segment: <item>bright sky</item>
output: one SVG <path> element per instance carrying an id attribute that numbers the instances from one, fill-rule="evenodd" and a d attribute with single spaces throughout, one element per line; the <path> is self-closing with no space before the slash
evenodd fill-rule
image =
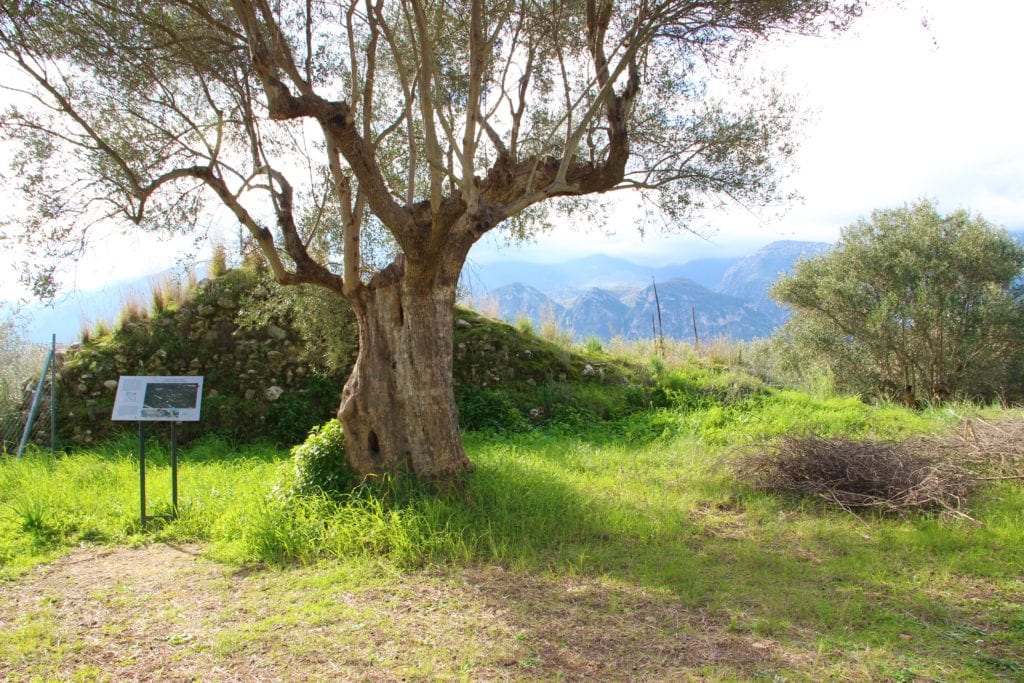
<path id="1" fill-rule="evenodd" d="M 704 238 L 686 234 L 639 238 L 629 219 L 611 235 L 559 229 L 526 246 L 508 247 L 490 239 L 477 246 L 470 257 L 478 266 L 497 259 L 556 261 L 599 251 L 655 265 L 701 257 L 745 254 L 776 239 L 835 240 L 840 228 L 875 209 L 895 206 L 922 197 L 934 198 L 944 212 L 963 206 L 1011 229 L 1024 228 L 1024 91 L 1016 75 L 1022 63 L 1018 32 L 1024 21 L 1024 4 L 1002 0 L 911 0 L 903 8 L 871 9 L 849 33 L 839 38 L 804 38 L 768 47 L 760 60 L 766 67 L 786 72 L 789 91 L 799 94 L 814 120 L 805 128 L 797 161 L 799 169 L 788 184 L 805 198 L 779 218 L 770 210 L 761 219 L 741 209 L 707 217 L 693 226 Z M 69 269 L 69 280 L 85 291 L 173 266 L 183 253 L 194 249 L 190 238 L 168 243 L 149 236 L 112 234 L 96 239 L 89 259 Z M 10 277 L 12 255 L 4 252 L 0 266 L 3 298 L 14 298 L 18 289 Z M 200 259 L 208 256 L 209 246 L 200 248 Z"/>
<path id="2" fill-rule="evenodd" d="M 766 48 L 761 60 L 766 67 L 785 70 L 789 91 L 799 94 L 814 119 L 804 132 L 797 158 L 798 170 L 788 183 L 804 197 L 779 219 L 770 210 L 762 220 L 741 209 L 709 217 L 694 226 L 706 239 L 684 234 L 671 237 L 647 236 L 641 241 L 628 224 L 611 237 L 563 230 L 540 238 L 536 244 L 504 249 L 495 244 L 479 245 L 472 255 L 479 264 L 495 259 L 558 261 L 582 250 L 612 254 L 655 265 L 705 256 L 745 254 L 775 239 L 835 241 L 841 228 L 874 209 L 895 207 L 925 196 L 937 200 L 943 213 L 963 206 L 1011 229 L 1024 228 L 1024 92 L 1018 74 L 1024 63 L 1018 32 L 1024 23 L 1024 3 L 995 0 L 922 0 L 897 8 L 869 10 L 850 32 L 838 38 L 804 38 Z"/>

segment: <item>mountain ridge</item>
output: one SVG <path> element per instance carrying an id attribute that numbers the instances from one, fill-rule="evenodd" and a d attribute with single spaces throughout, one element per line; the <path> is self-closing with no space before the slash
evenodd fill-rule
<path id="1" fill-rule="evenodd" d="M 781 274 L 790 271 L 799 258 L 820 254 L 833 246 L 823 242 L 780 240 L 769 244 L 744 257 L 693 260 L 683 263 L 651 268 L 609 255 L 594 255 L 551 265 L 502 262 L 477 269 L 478 283 L 503 283 L 469 299 L 477 306 L 511 322 L 526 317 L 537 327 L 552 319 L 577 338 L 594 337 L 606 340 L 616 336 L 628 339 L 649 338 L 657 328 L 657 305 L 654 294 L 656 286 L 661 304 L 662 328 L 666 337 L 693 339 L 695 321 L 699 338 L 727 337 L 744 341 L 768 335 L 788 318 L 788 312 L 773 302 L 767 293 L 771 283 Z M 509 283 L 503 282 L 514 274 L 519 279 Z"/>
<path id="2" fill-rule="evenodd" d="M 777 241 L 747 256 L 700 258 L 674 264 L 652 267 L 604 254 L 592 254 L 553 264 L 508 261 L 468 267 L 462 285 L 471 292 L 465 298 L 477 307 L 512 323 L 525 315 L 538 328 L 550 320 L 577 336 L 641 338 L 650 334 L 649 302 L 654 282 L 674 302 L 688 307 L 679 321 L 664 326 L 667 335 L 692 338 L 692 306 L 697 317 L 700 334 L 748 338 L 769 334 L 784 317 L 764 295 L 751 304 L 727 284 L 741 272 L 744 284 L 760 277 L 759 291 L 766 290 L 772 275 L 764 266 L 786 252 L 828 249 L 828 243 Z M 72 343 L 81 329 L 98 319 L 114 320 L 127 299 L 148 301 L 150 288 L 162 278 L 183 276 L 173 271 L 113 283 L 100 290 L 73 293 L 51 307 L 39 304 L 24 307 L 30 319 L 25 335 L 32 343 L 47 343 L 55 332 L 59 343 Z M 756 256 L 767 248 L 772 258 Z M 681 279 L 690 284 L 667 284 Z M 721 294 L 738 300 L 720 299 Z M 675 321 L 675 313 L 666 316 Z"/>

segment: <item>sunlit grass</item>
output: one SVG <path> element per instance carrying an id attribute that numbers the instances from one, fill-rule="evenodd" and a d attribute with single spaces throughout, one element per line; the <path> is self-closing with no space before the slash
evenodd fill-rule
<path id="1" fill-rule="evenodd" d="M 141 529 L 138 518 L 138 471 L 131 437 L 90 452 L 54 457 L 42 452 L 0 462 L 0 576 L 11 577 L 77 543 L 144 543 L 152 540 L 203 541 L 211 557 L 233 563 L 361 565 L 373 560 L 400 572 L 431 566 L 499 565 L 514 571 L 595 576 L 648 589 L 725 621 L 729 631 L 743 637 L 776 639 L 818 652 L 816 661 L 796 668 L 826 677 L 861 667 L 861 678 L 923 677 L 985 680 L 1024 666 L 1018 645 L 1024 635 L 1020 558 L 1024 556 L 1024 492 L 1015 482 L 986 487 L 969 503 L 976 523 L 919 514 L 905 518 L 857 517 L 810 500 L 795 500 L 754 492 L 732 480 L 719 462 L 729 447 L 775 434 L 808 432 L 889 437 L 948 428 L 974 408 L 959 407 L 915 413 L 893 406 L 871 407 L 850 399 L 819 399 L 775 390 L 690 410 L 667 407 L 589 429 L 555 427 L 502 437 L 467 434 L 466 448 L 476 467 L 460 493 L 440 497 L 405 482 L 370 486 L 341 498 L 284 495 L 294 468 L 286 453 L 266 447 L 235 448 L 214 439 L 200 442 L 180 455 L 180 517 Z M 166 512 L 170 499 L 170 474 L 165 453 L 155 439 L 147 449 L 150 513 Z"/>

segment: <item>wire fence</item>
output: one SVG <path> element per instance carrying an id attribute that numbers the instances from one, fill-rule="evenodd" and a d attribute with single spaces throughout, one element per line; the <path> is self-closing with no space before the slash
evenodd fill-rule
<path id="1" fill-rule="evenodd" d="M 61 356 L 54 354 L 54 348 L 40 345 L 22 344 L 7 344 L 0 351 L 0 447 L 0 454 L 14 455 L 27 443 L 54 448 L 56 444 L 56 395 L 54 380 Z"/>

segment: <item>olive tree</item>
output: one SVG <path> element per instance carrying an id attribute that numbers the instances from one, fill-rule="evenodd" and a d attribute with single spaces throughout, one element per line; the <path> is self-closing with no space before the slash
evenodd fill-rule
<path id="1" fill-rule="evenodd" d="M 360 351 L 339 407 L 351 466 L 363 473 L 407 469 L 428 480 L 450 480 L 471 467 L 461 445 L 452 388 L 452 328 L 456 286 L 470 247 L 491 230 L 521 235 L 545 204 L 578 202 L 610 191 L 633 190 L 675 224 L 684 225 L 695 210 L 722 199 L 755 205 L 778 198 L 778 166 L 792 153 L 791 106 L 768 86 L 760 89 L 708 87 L 753 45 L 781 32 L 813 32 L 841 28 L 861 11 L 857 1 L 802 0 L 4 0 L 0 26 L 0 52 L 23 77 L 13 85 L 28 104 L 4 113 L 3 132 L 23 142 L 18 178 L 35 211 L 22 225 L 30 241 L 59 251 L 79 243 L 83 228 L 116 219 L 148 228 L 188 229 L 225 212 L 249 231 L 279 283 L 323 286 L 350 304 L 358 322 Z M 381 234 L 393 245 L 382 263 L 364 257 L 369 241 L 379 245 Z"/>
<path id="2" fill-rule="evenodd" d="M 895 209 L 879 210 L 845 228 L 834 250 L 798 263 L 791 275 L 782 277 L 773 287 L 772 296 L 795 311 L 786 331 L 798 345 L 830 366 L 842 388 L 900 399 L 908 403 L 990 395 L 999 390 L 1020 357 L 1021 307 L 1012 289 L 1024 265 L 1024 249 L 1005 230 L 961 209 L 942 217 L 932 202 L 924 200 Z"/>

